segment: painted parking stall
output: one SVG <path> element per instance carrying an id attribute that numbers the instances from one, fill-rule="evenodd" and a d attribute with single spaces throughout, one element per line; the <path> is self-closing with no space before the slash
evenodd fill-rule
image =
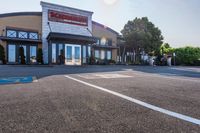
<path id="1" fill-rule="evenodd" d="M 182 120 L 193 124 L 200 125 L 200 119 L 193 117 L 192 117 L 188 115 L 184 115 L 184 113 L 180 113 L 166 109 L 162 107 L 155 105 L 154 105 L 150 103 L 144 102 L 133 97 L 122 94 L 116 91 L 114 91 L 108 87 L 109 88 L 102 87 L 100 86 L 87 81 L 88 80 L 95 80 L 95 81 L 99 80 L 99 81 L 103 79 L 117 79 L 130 78 L 135 76 L 126 75 L 126 74 L 101 73 L 96 73 L 94 74 L 88 74 L 76 75 L 72 76 L 68 75 L 64 76 L 67 78 L 75 81 L 87 86 L 97 89 L 110 94 L 118 97 L 129 101 L 135 104 L 137 104 L 141 106 L 152 110 L 163 114 L 166 115 L 170 116 L 174 118 Z M 80 79 L 81 77 L 83 79 Z M 80 78 L 78 78 L 79 76 Z"/>
<path id="2" fill-rule="evenodd" d="M 36 77 L 28 76 L 26 77 L 12 77 L 4 78 L 0 78 L 0 85 L 7 84 L 15 84 L 28 83 L 37 82 Z"/>

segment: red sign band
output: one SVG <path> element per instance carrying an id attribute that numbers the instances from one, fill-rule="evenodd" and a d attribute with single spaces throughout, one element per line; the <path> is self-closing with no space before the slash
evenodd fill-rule
<path id="1" fill-rule="evenodd" d="M 48 16 L 49 21 L 59 22 L 64 23 L 72 24 L 82 26 L 88 26 L 88 17 L 77 15 L 66 13 L 56 11 L 50 10 L 49 9 Z"/>

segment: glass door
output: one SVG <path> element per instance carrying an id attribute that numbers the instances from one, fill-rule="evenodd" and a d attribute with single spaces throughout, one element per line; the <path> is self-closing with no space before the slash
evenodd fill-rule
<path id="1" fill-rule="evenodd" d="M 11 63 L 15 63 L 16 61 L 16 45 L 10 45 L 9 43 L 8 48 L 8 62 Z"/>
<path id="2" fill-rule="evenodd" d="M 65 52 L 66 56 L 65 54 L 66 59 L 65 64 L 68 65 L 73 65 L 72 54 L 72 46 L 70 45 L 66 45 L 65 50 L 66 48 Z"/>
<path id="3" fill-rule="evenodd" d="M 65 47 L 65 58 L 66 56 L 65 63 L 67 65 L 81 65 L 81 46 L 79 45 L 74 45 L 66 44 Z"/>
<path id="4" fill-rule="evenodd" d="M 74 64 L 77 65 L 81 65 L 81 47 L 79 46 L 75 46 L 74 49 L 74 56 L 75 54 L 74 59 Z"/>

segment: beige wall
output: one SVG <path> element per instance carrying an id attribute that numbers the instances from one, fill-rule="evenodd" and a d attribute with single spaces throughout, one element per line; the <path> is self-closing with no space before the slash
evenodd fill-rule
<path id="1" fill-rule="evenodd" d="M 117 60 L 117 49 L 113 49 L 115 50 L 112 50 L 112 60 L 118 61 Z"/>
<path id="2" fill-rule="evenodd" d="M 6 35 L 5 31 L 6 27 L 10 27 L 22 29 L 27 30 L 35 31 L 39 33 L 39 35 L 41 35 L 42 27 L 42 18 L 43 17 L 34 15 L 30 16 L 32 15 L 26 16 L 26 15 L 24 16 L 14 16 L 4 17 L 0 17 L 0 36 L 4 36 Z M 4 41 L 0 41 L 0 44 L 4 46 L 5 52 L 7 51 L 7 46 L 6 48 L 7 43 Z M 38 47 L 41 48 L 42 48 L 42 44 L 39 44 Z M 7 60 L 7 53 L 6 55 L 5 54 Z M 3 31 L 4 29 L 4 33 Z"/>
<path id="3" fill-rule="evenodd" d="M 33 16 L 35 15 L 31 16 L 31 15 L 29 16 L 20 16 L 4 17 L 0 18 L 0 35 L 2 35 L 3 33 L 3 29 L 5 30 L 6 27 L 13 27 L 25 29 L 30 30 L 34 30 L 39 32 L 39 34 L 41 34 L 42 26 L 42 17 L 40 16 Z M 5 35 L 5 33 L 3 34 Z"/>

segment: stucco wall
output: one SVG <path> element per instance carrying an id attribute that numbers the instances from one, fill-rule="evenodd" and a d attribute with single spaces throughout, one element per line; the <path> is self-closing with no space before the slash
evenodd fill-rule
<path id="1" fill-rule="evenodd" d="M 34 31 L 38 32 L 41 37 L 42 31 L 42 16 L 34 15 L 26 15 L 22 16 L 24 15 L 17 16 L 19 15 L 15 16 L 1 17 L 0 18 L 0 36 L 5 36 L 6 34 L 6 27 L 10 27 L 22 29 L 27 30 Z M 5 45 L 7 45 L 6 41 L 0 41 L 0 44 L 4 46 L 4 49 L 6 53 L 7 50 L 7 46 Z M 39 43 L 38 48 L 42 48 L 42 44 L 40 44 Z M 5 56 L 7 60 L 7 54 L 5 53 Z"/>
<path id="2" fill-rule="evenodd" d="M 9 27 L 13 27 L 20 28 L 24 29 L 38 31 L 40 35 L 41 34 L 42 26 L 42 17 L 40 16 L 28 16 L 24 15 L 26 16 L 14 16 L 4 17 L 0 17 L 0 35 L 4 34 L 5 36 L 5 32 L 3 34 L 3 29 L 5 30 L 6 26 Z"/>

